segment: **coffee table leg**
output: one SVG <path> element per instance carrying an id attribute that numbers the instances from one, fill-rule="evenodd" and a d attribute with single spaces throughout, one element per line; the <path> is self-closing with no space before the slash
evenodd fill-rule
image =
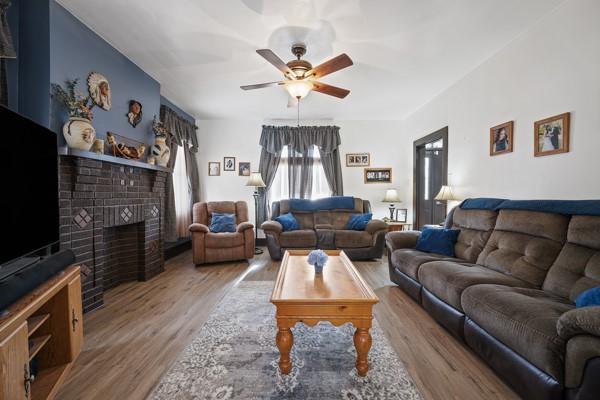
<path id="1" fill-rule="evenodd" d="M 279 367 L 282 374 L 289 374 L 291 370 L 292 364 L 290 357 L 290 352 L 293 345 L 293 335 L 289 327 L 284 327 L 280 326 L 277 333 L 276 338 L 276 343 L 278 348 L 280 352 L 280 356 Z"/>
<path id="2" fill-rule="evenodd" d="M 370 349 L 372 343 L 372 339 L 368 328 L 357 328 L 354 337 L 354 344 L 356 349 L 357 355 L 356 366 L 359 376 L 366 376 L 368 371 L 368 353 Z"/>

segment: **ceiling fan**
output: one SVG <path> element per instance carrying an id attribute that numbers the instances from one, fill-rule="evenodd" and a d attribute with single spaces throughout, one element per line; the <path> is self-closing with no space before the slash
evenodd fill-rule
<path id="1" fill-rule="evenodd" d="M 245 85 L 240 88 L 244 90 L 250 90 L 276 86 L 283 86 L 291 96 L 291 101 L 287 106 L 294 106 L 297 101 L 307 96 L 311 90 L 339 98 L 345 98 L 350 92 L 349 90 L 322 83 L 316 80 L 327 75 L 352 65 L 353 63 L 349 56 L 344 53 L 325 62 L 315 67 L 309 62 L 300 58 L 306 53 L 306 45 L 301 44 L 294 44 L 291 49 L 297 59 L 284 63 L 271 49 L 260 49 L 255 51 L 282 72 L 286 80 L 252 85 Z"/>

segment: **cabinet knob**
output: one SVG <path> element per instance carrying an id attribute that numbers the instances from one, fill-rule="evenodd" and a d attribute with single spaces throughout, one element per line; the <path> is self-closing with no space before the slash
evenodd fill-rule
<path id="1" fill-rule="evenodd" d="M 76 326 L 79 321 L 77 317 L 76 316 L 75 311 L 76 310 L 72 309 L 72 322 L 73 332 L 77 331 L 76 330 Z"/>

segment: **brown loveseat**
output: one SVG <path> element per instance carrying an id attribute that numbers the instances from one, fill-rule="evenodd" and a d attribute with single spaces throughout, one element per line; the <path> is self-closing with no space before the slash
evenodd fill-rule
<path id="1" fill-rule="evenodd" d="M 193 261 L 195 265 L 215 262 L 251 259 L 254 255 L 254 236 L 253 225 L 248 222 L 248 211 L 246 202 L 219 201 L 221 202 L 201 202 L 193 205 L 193 222 L 189 228 L 192 234 Z M 235 214 L 237 227 L 236 232 L 228 233 L 211 233 L 209 229 L 212 212 Z"/>
<path id="2" fill-rule="evenodd" d="M 472 199 L 464 202 L 450 214 L 445 226 L 461 230 L 455 248 L 455 258 L 414 250 L 419 232 L 393 232 L 386 235 L 391 279 L 417 301 L 441 324 L 459 339 L 463 340 L 476 352 L 518 393 L 525 399 L 600 399 L 600 307 L 575 308 L 574 301 L 578 295 L 589 288 L 600 286 L 600 216 L 557 213 L 564 205 L 567 210 L 580 209 L 580 205 L 595 206 L 600 212 L 600 201 L 576 202 L 495 201 L 491 199 Z"/>
<path id="3" fill-rule="evenodd" d="M 353 214 L 371 212 L 370 201 L 354 197 L 354 208 L 310 211 L 298 211 L 291 209 L 289 200 L 283 200 L 279 202 L 273 202 L 271 211 L 273 220 L 264 222 L 261 226 L 265 234 L 270 255 L 273 260 L 280 260 L 287 249 L 343 249 L 352 260 L 367 260 L 381 257 L 384 249 L 385 234 L 387 230 L 387 224 L 380 220 L 371 220 L 364 231 L 345 230 L 348 221 Z M 300 224 L 300 230 L 284 232 L 281 224 L 274 220 L 277 216 L 287 213 L 291 212 Z"/>

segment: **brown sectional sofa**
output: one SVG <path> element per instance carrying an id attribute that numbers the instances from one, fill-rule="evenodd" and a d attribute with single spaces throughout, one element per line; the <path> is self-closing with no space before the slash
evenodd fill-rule
<path id="1" fill-rule="evenodd" d="M 525 399 L 568 399 L 579 400 L 600 398 L 600 307 L 575 308 L 574 300 L 583 291 L 600 285 L 600 216 L 562 214 L 537 210 L 513 209 L 518 202 L 505 201 L 494 209 L 472 209 L 456 207 L 449 217 L 445 226 L 461 230 L 455 248 L 456 258 L 421 252 L 414 249 L 420 232 L 391 232 L 386 235 L 391 279 L 417 301 L 442 325 L 476 352 L 518 393 Z"/>
<path id="2" fill-rule="evenodd" d="M 380 220 L 373 219 L 367 225 L 365 231 L 346 230 L 345 228 L 352 214 L 371 212 L 370 201 L 354 197 L 354 209 L 321 210 L 313 211 L 297 211 L 290 209 L 290 200 L 283 200 L 279 202 L 273 202 L 271 212 L 272 220 L 264 222 L 261 226 L 265 234 L 270 255 L 273 260 L 280 260 L 287 249 L 343 249 L 352 260 L 367 260 L 381 257 L 384 249 L 385 234 L 387 230 L 387 224 Z M 284 232 L 280 223 L 274 220 L 277 216 L 291 212 L 300 224 L 300 230 Z"/>

